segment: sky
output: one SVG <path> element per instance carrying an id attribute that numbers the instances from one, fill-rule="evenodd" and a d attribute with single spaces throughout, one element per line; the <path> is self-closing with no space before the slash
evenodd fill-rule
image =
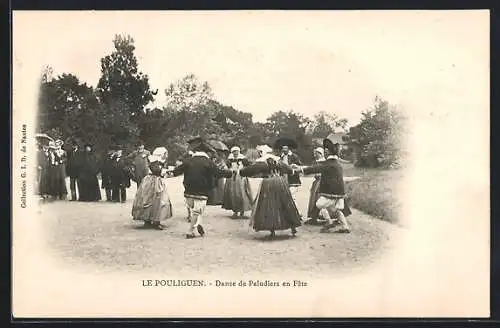
<path id="1" fill-rule="evenodd" d="M 154 105 L 162 106 L 165 100 L 164 90 L 171 83 L 190 73 L 209 83 L 217 100 L 243 111 L 252 113 L 255 121 L 263 121 L 273 112 L 280 110 L 293 110 L 309 117 L 320 111 L 326 111 L 347 119 L 352 126 L 359 121 L 361 112 L 371 105 L 376 95 L 410 110 L 411 115 L 421 115 L 429 105 L 428 100 L 433 99 L 433 106 L 439 106 L 447 96 L 466 94 L 471 105 L 485 100 L 485 87 L 489 85 L 489 24 L 487 11 L 348 11 L 166 12 L 63 12 L 14 12 L 14 61 L 19 61 L 19 54 L 27 48 L 41 70 L 44 65 L 50 65 L 56 74 L 73 73 L 83 81 L 95 87 L 100 75 L 100 59 L 113 51 L 112 40 L 115 34 L 129 34 L 134 38 L 140 70 L 149 75 L 152 89 L 160 89 Z"/>

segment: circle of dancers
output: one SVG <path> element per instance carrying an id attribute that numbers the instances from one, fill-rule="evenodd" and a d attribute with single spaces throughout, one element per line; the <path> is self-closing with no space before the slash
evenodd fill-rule
<path id="1" fill-rule="evenodd" d="M 167 187 L 169 177 L 183 176 L 184 200 L 187 212 L 186 239 L 192 239 L 206 234 L 204 227 L 204 214 L 207 206 L 219 206 L 232 213 L 231 219 L 247 218 L 244 213 L 249 213 L 249 225 L 255 232 L 268 231 L 270 239 L 276 236 L 276 232 L 289 230 L 292 236 L 296 236 L 299 227 L 303 224 L 322 226 L 320 232 L 327 232 L 335 228 L 337 233 L 349 233 L 351 229 L 346 218 L 351 214 L 346 198 L 342 165 L 345 161 L 340 158 L 340 145 L 328 137 L 323 140 L 323 145 L 314 150 L 315 164 L 303 165 L 292 149 L 296 148 L 295 140 L 280 137 L 274 144 L 274 149 L 267 145 L 257 146 L 257 156 L 249 160 L 237 145 L 227 149 L 223 143 L 207 141 L 200 137 L 189 140 L 189 152 L 177 161 L 175 166 L 167 166 L 168 150 L 160 146 L 150 153 L 141 142 L 136 144 L 136 150 L 123 157 L 123 149 L 118 146 L 111 147 L 100 165 L 91 144 L 85 144 L 82 152 L 74 141 L 69 151 L 62 150 L 62 140 L 51 141 L 46 145 L 40 145 L 38 152 L 38 164 L 37 189 L 42 199 L 67 199 L 66 176 L 70 178 L 71 201 L 101 201 L 101 195 L 97 175 L 101 173 L 101 187 L 105 192 L 106 201 L 124 203 L 127 198 L 127 191 L 133 180 L 137 185 L 137 191 L 134 198 L 131 213 L 133 221 L 142 221 L 146 228 L 165 230 L 165 221 L 173 217 L 173 210 Z M 306 220 L 298 208 L 296 196 L 301 186 L 301 176 L 315 176 L 310 191 Z M 254 195 L 248 178 L 260 178 L 261 181 Z"/>

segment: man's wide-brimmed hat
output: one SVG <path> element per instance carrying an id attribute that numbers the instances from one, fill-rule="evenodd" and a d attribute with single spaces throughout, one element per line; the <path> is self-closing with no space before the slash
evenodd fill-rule
<path id="1" fill-rule="evenodd" d="M 192 149 L 192 150 L 197 151 L 201 151 L 205 152 L 216 153 L 216 149 L 201 137 L 196 137 L 188 141 L 188 143 Z"/>
<path id="2" fill-rule="evenodd" d="M 286 146 L 290 148 L 297 148 L 297 143 L 294 138 L 287 136 L 279 136 L 281 137 L 277 137 L 274 143 L 274 148 L 276 149 L 280 149 L 284 146 Z"/>

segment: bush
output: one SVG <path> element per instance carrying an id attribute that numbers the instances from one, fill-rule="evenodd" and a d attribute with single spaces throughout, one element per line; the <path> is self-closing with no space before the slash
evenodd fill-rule
<path id="1" fill-rule="evenodd" d="M 348 196 L 348 201 L 351 206 L 363 212 L 389 222 L 394 223 L 401 223 L 399 216 L 401 205 L 397 198 L 396 185 L 400 180 L 402 173 L 398 170 L 383 171 L 373 172 L 356 180 L 350 181 L 346 183 L 346 192 Z"/>

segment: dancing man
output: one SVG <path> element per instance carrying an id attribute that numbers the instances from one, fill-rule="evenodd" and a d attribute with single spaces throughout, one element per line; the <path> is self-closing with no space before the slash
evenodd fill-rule
<path id="1" fill-rule="evenodd" d="M 172 170 L 174 176 L 184 175 L 184 182 L 183 180 L 185 202 L 188 207 L 188 211 L 190 226 L 186 236 L 187 239 L 195 238 L 195 227 L 202 237 L 205 233 L 202 223 L 203 214 L 206 207 L 209 194 L 214 186 L 214 181 L 220 177 L 232 177 L 232 171 L 219 169 L 210 158 L 207 152 L 211 152 L 211 148 L 199 137 L 194 140 L 190 141 L 194 152 L 192 157 L 188 158 Z"/>
<path id="2" fill-rule="evenodd" d="M 338 160 L 338 155 L 340 151 L 340 145 L 331 141 L 328 137 L 323 140 L 323 146 L 327 154 L 326 160 L 311 166 L 300 167 L 296 165 L 291 166 L 294 168 L 299 168 L 303 174 L 308 174 L 321 173 L 319 189 L 319 197 L 315 204 L 319 210 L 325 209 L 328 213 L 328 223 L 322 228 L 321 232 L 326 232 L 336 225 L 335 218 L 339 221 L 342 226 L 337 232 L 342 233 L 350 233 L 350 228 L 347 221 L 346 216 L 350 214 L 350 210 L 344 215 L 345 208 L 344 204 L 345 191 L 342 166 Z"/>

